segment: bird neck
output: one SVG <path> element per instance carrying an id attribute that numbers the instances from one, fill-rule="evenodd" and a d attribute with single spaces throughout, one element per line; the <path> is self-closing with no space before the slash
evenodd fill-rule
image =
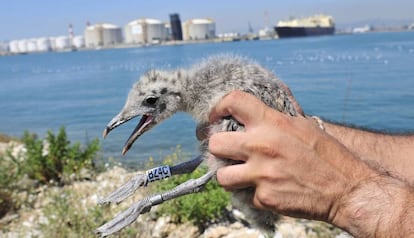
<path id="1" fill-rule="evenodd" d="M 181 87 L 182 89 L 182 111 L 186 112 L 191 113 L 192 107 L 194 107 L 194 93 L 196 93 L 194 90 L 194 85 L 191 81 L 190 83 L 191 77 L 191 75 L 182 73 L 180 80 L 182 85 Z"/>
<path id="2" fill-rule="evenodd" d="M 208 119 L 208 114 L 211 109 L 211 102 L 213 101 L 215 95 L 212 91 L 212 88 L 208 86 L 208 81 L 201 80 L 199 76 L 195 73 L 187 72 L 186 77 L 183 77 L 183 86 L 182 99 L 183 106 L 182 111 L 191 114 L 198 123 L 202 122 L 206 122 Z"/>

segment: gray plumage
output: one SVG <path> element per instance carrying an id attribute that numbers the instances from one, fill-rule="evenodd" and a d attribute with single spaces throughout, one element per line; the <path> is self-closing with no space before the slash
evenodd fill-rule
<path id="1" fill-rule="evenodd" d="M 213 107 L 227 94 L 234 90 L 241 90 L 253 94 L 269 106 L 289 115 L 294 116 L 302 112 L 297 112 L 286 91 L 287 89 L 281 81 L 270 71 L 250 60 L 241 57 L 226 55 L 222 55 L 209 58 L 187 69 L 180 69 L 168 71 L 158 70 L 150 70 L 142 76 L 138 82 L 134 84 L 129 94 L 125 105 L 119 114 L 111 120 L 104 132 L 104 136 L 116 127 L 139 115 L 143 117 L 128 140 L 124 148 L 123 153 L 127 151 L 141 134 L 179 111 L 186 112 L 193 116 L 198 125 L 207 125 L 209 114 Z M 189 185 L 190 181 L 176 190 L 147 198 L 134 205 L 128 210 L 118 216 L 112 221 L 96 230 L 102 235 L 108 235 L 122 228 L 135 220 L 138 215 L 148 211 L 153 206 L 175 197 L 199 191 L 202 186 L 210 180 L 218 168 L 234 162 L 230 160 L 212 159 L 207 150 L 207 141 L 202 141 L 200 148 L 201 156 L 186 163 L 171 167 L 171 175 L 190 172 L 196 168 L 201 161 L 207 161 L 210 171 L 205 177 Z M 254 187 L 235 191 L 233 196 L 238 208 L 242 210 L 250 222 L 262 230 L 271 231 L 278 216 L 267 211 L 257 210 L 252 207 L 252 199 L 254 192 Z M 119 202 L 131 194 L 140 186 L 145 186 L 148 182 L 147 175 L 140 174 L 103 200 L 100 203 Z M 210 134 L 218 131 L 243 130 L 243 126 L 231 118 L 224 118 L 219 123 L 211 127 Z"/>

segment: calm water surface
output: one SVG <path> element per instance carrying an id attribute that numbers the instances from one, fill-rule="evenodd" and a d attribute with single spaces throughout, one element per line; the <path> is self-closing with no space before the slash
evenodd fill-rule
<path id="1" fill-rule="evenodd" d="M 57 131 L 61 125 L 65 125 L 70 139 L 84 142 L 96 137 L 100 137 L 105 126 L 112 117 L 117 114 L 123 105 L 131 85 L 148 69 L 186 67 L 209 55 L 221 53 L 231 53 L 249 57 L 254 59 L 273 71 L 285 82 L 289 85 L 307 114 L 317 115 L 330 120 L 394 132 L 403 132 L 414 131 L 414 32 L 403 32 L 399 33 L 374 33 L 358 35 L 344 35 L 324 37 L 259 41 L 200 44 L 176 46 L 153 46 L 155 47 L 37 54 L 0 57 L 0 132 L 20 137 L 25 129 L 43 136 L 49 130 Z M 177 144 L 182 146 L 183 151 L 193 155 L 197 154 L 197 144 L 194 134 L 194 123 L 191 117 L 185 114 L 178 114 L 142 136 L 125 157 L 120 156 L 123 144 L 135 126 L 135 121 L 127 124 L 112 132 L 107 139 L 102 141 L 104 156 L 111 156 L 121 161 L 138 165 L 152 155 L 158 161 L 164 156 L 172 152 Z"/>

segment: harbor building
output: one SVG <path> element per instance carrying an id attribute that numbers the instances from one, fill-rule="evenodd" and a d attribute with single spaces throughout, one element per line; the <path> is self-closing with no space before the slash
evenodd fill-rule
<path id="1" fill-rule="evenodd" d="M 216 37 L 215 32 L 215 23 L 212 19 L 206 18 L 202 19 L 191 19 L 186 21 L 182 24 L 183 34 L 183 39 L 186 40 L 199 40 L 212 39 Z"/>
<path id="2" fill-rule="evenodd" d="M 126 25 L 124 29 L 125 37 L 125 43 L 130 44 L 157 44 L 166 40 L 167 40 L 167 33 L 166 24 L 160 20 L 148 18 L 142 18 L 130 22 Z"/>
<path id="3" fill-rule="evenodd" d="M 122 30 L 121 28 L 117 26 L 112 24 L 105 23 L 103 24 L 99 24 L 93 25 L 86 27 L 84 34 L 85 40 L 85 46 L 90 48 L 94 48 L 104 46 L 110 46 L 122 43 Z"/>
<path id="4" fill-rule="evenodd" d="M 170 14 L 170 23 L 171 35 L 171 39 L 177 41 L 181 41 L 183 40 L 182 25 L 179 14 L 175 13 L 174 14 Z"/>

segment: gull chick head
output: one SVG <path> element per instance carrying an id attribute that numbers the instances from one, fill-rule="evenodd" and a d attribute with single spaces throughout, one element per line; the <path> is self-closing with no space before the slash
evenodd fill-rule
<path id="1" fill-rule="evenodd" d="M 135 83 L 130 91 L 123 109 L 107 124 L 103 134 L 104 138 L 112 130 L 117 127 L 134 118 L 141 116 L 141 119 L 128 139 L 125 144 L 122 153 L 123 155 L 127 152 L 138 137 L 162 121 L 181 109 L 182 105 L 182 92 L 184 87 L 182 78 L 185 77 L 180 70 L 172 71 L 165 71 L 151 70 L 144 74 L 139 81 Z"/>

